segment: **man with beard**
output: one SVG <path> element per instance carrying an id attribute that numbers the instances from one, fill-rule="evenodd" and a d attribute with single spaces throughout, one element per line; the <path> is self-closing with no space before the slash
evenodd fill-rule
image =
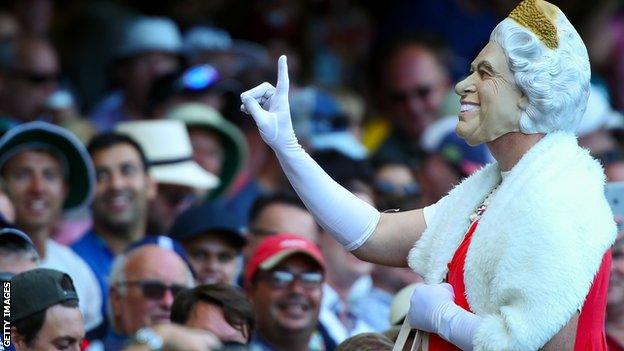
<path id="1" fill-rule="evenodd" d="M 156 192 L 156 187 L 154 182 L 148 174 L 148 164 L 141 148 L 134 140 L 125 135 L 113 133 L 104 133 L 95 137 L 88 146 L 88 151 L 94 163 L 97 181 L 94 199 L 92 204 L 93 220 L 93 227 L 79 240 L 72 247 L 89 265 L 96 275 L 104 298 L 102 314 L 105 315 L 107 301 L 108 285 L 107 281 L 113 260 L 118 254 L 122 253 L 129 244 L 140 239 L 144 236 L 146 224 L 146 210 L 148 200 L 154 197 Z M 95 337 L 100 337 L 104 336 L 105 326 L 100 334 Z"/>
<path id="2" fill-rule="evenodd" d="M 252 300 L 257 326 L 256 332 L 252 335 L 251 349 L 255 351 L 280 351 L 285 350 L 294 351 L 325 350 L 321 336 L 315 333 L 318 325 L 320 304 L 323 293 L 322 285 L 324 280 L 325 264 L 322 254 L 315 244 L 303 236 L 292 234 L 280 234 L 267 237 L 261 242 L 249 261 L 245 274 L 245 284 L 248 297 Z"/>

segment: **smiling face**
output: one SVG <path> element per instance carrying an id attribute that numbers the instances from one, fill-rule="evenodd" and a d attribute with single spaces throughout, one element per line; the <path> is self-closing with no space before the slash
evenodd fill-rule
<path id="1" fill-rule="evenodd" d="M 63 172 L 60 162 L 48 152 L 33 150 L 28 150 L 19 153 L 8 160 L 3 168 L 3 175 L 6 193 L 15 207 L 16 217 L 16 224 L 27 232 L 39 231 L 46 228 L 50 228 L 61 212 L 63 203 L 67 193 L 67 185 L 64 180 Z"/>
<path id="2" fill-rule="evenodd" d="M 456 85 L 455 90 L 461 99 L 461 109 L 456 130 L 458 135 L 471 145 L 475 145 L 492 141 L 507 133 L 520 131 L 519 122 L 522 112 L 528 106 L 528 100 L 515 83 L 513 75 L 509 68 L 506 57 L 501 47 L 493 42 L 489 42 L 472 63 L 470 75 Z"/>
<path id="3" fill-rule="evenodd" d="M 262 335 L 268 339 L 275 338 L 281 338 L 286 333 L 311 333 L 317 326 L 322 295 L 322 283 L 312 286 L 305 286 L 297 279 L 286 287 L 276 287 L 272 285 L 268 274 L 263 274 L 248 290 L 248 295 L 254 306 L 258 329 Z M 272 271 L 284 271 L 296 274 L 312 272 L 319 273 L 323 271 L 315 260 L 303 254 L 295 254 L 286 258 L 275 267 Z"/>
<path id="4" fill-rule="evenodd" d="M 186 241 L 183 243 L 189 254 L 190 261 L 197 275 L 198 282 L 202 284 L 212 284 L 221 283 L 230 284 L 234 283 L 237 270 L 237 257 L 239 249 L 226 239 L 227 237 L 236 234 L 223 232 L 211 232 Z"/>
<path id="5" fill-rule="evenodd" d="M 96 152 L 92 155 L 97 177 L 96 191 L 92 207 L 96 226 L 102 226 L 108 229 L 115 229 L 116 233 L 123 232 L 145 221 L 148 200 L 154 197 L 156 192 L 155 184 L 145 170 L 139 152 L 129 144 L 122 143 Z"/>

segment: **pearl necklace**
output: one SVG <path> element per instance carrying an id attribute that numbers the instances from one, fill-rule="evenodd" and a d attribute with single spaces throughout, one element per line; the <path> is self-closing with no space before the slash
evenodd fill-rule
<path id="1" fill-rule="evenodd" d="M 490 203 L 490 201 L 493 196 L 498 188 L 498 186 L 495 187 L 495 188 L 491 190 L 484 200 L 469 217 L 471 224 L 480 219 L 486 210 Z"/>

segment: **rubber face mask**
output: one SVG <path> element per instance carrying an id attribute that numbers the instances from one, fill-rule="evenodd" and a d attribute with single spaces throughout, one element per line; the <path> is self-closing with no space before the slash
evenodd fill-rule
<path id="1" fill-rule="evenodd" d="M 457 134 L 472 146 L 492 141 L 509 132 L 519 132 L 519 122 L 522 111 L 526 108 L 528 101 L 515 83 L 513 75 L 509 68 L 503 49 L 496 42 L 489 42 L 479 54 L 471 65 L 471 73 L 467 78 L 457 84 L 455 88 L 456 92 L 460 97 L 461 106 L 458 123 L 456 129 Z"/>

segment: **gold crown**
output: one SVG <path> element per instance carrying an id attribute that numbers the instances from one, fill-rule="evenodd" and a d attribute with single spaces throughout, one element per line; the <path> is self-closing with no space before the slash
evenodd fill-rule
<path id="1" fill-rule="evenodd" d="M 558 46 L 558 38 L 556 25 L 556 21 L 558 13 L 558 8 L 554 5 L 542 0 L 524 0 L 507 16 L 514 20 L 519 24 L 525 27 L 536 35 L 544 45 L 551 49 L 556 49 Z"/>

